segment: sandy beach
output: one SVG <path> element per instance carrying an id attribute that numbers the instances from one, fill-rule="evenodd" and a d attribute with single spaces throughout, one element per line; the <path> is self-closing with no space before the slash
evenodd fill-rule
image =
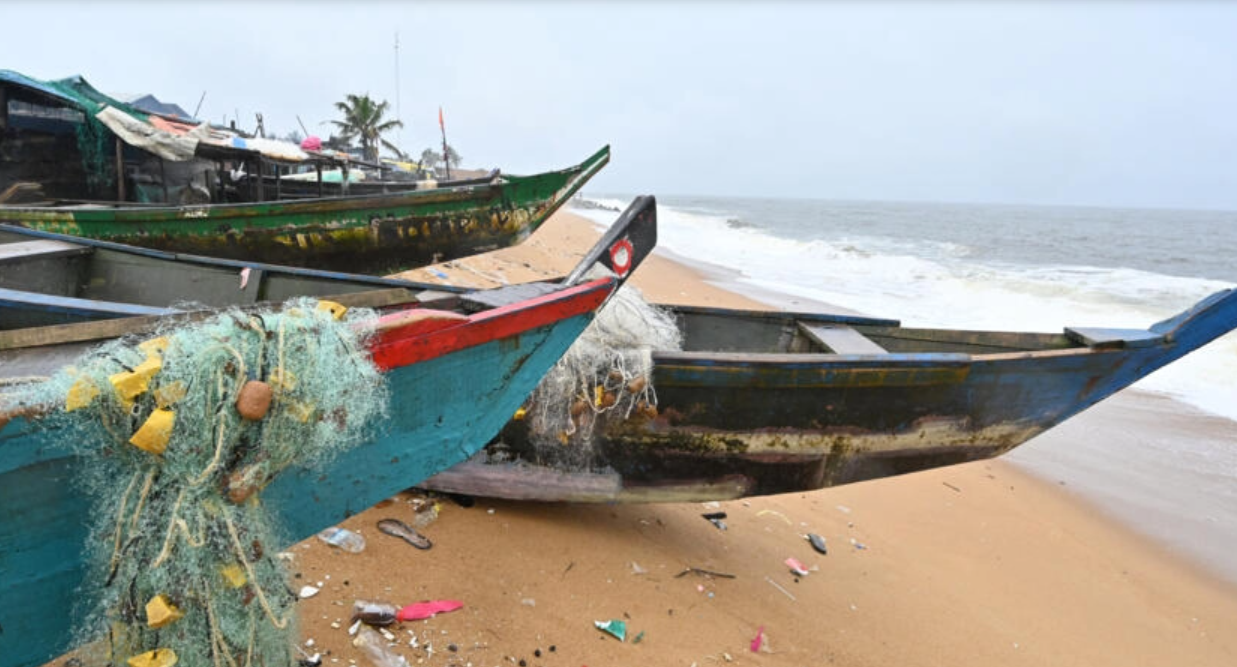
<path id="1" fill-rule="evenodd" d="M 1075 470 L 1032 455 L 1033 464 L 993 460 L 812 492 L 711 504 L 609 506 L 523 503 L 476 498 L 471 506 L 409 490 L 339 524 L 367 538 L 363 553 L 345 553 L 313 538 L 288 548 L 293 591 L 310 584 L 322 590 L 301 603 L 301 630 L 306 654 L 322 653 L 324 667 L 370 666 L 347 632 L 354 600 L 373 600 L 402 605 L 424 600 L 460 600 L 464 608 L 427 620 L 391 626 L 392 650 L 416 666 L 498 667 L 664 665 L 707 667 L 715 665 L 1237 665 L 1237 587 L 1172 547 L 1136 531 L 1075 491 Z M 524 245 L 404 274 L 417 280 L 482 286 L 563 275 L 599 233 L 590 221 L 561 211 Z M 652 301 L 764 308 L 763 302 L 725 290 L 725 270 L 689 265 L 656 253 L 632 279 Z M 1145 398 L 1122 397 L 1102 406 L 1101 419 L 1076 420 L 1049 435 L 1091 450 L 1096 468 L 1105 462 L 1103 439 L 1127 437 L 1144 420 L 1166 419 L 1146 411 Z M 392 517 L 412 524 L 436 503 L 438 517 L 422 529 L 434 547 L 422 551 L 376 530 L 377 521 Z M 595 629 L 594 621 L 625 621 L 625 643 Z M 817 554 L 802 536 L 811 531 L 827 539 L 828 555 Z M 700 516 L 714 510 L 728 513 L 724 532 Z M 789 556 L 801 560 L 810 573 L 798 578 L 782 563 Z M 1172 426 L 1206 433 L 1216 425 L 1179 419 Z"/>

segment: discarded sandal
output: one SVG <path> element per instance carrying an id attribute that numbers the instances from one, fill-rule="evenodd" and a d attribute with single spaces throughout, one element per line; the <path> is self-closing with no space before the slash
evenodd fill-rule
<path id="1" fill-rule="evenodd" d="M 400 520 L 389 518 L 377 521 L 377 528 L 385 534 L 400 538 L 416 548 L 424 550 L 432 548 L 432 542 L 426 537 L 420 534 L 415 530 Z"/>

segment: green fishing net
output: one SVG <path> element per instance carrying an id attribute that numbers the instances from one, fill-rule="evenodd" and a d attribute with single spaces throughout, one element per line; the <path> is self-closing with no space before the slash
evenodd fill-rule
<path id="1" fill-rule="evenodd" d="M 115 185 L 117 177 L 124 177 L 116 173 L 115 162 L 115 136 L 99 121 L 87 112 L 82 122 L 75 125 L 75 135 L 88 188 L 97 194 Z"/>
<path id="2" fill-rule="evenodd" d="M 183 667 L 230 667 L 295 664 L 295 599 L 276 553 L 284 543 L 261 500 L 261 489 L 287 467 L 318 464 L 368 437 L 386 409 L 385 385 L 363 345 L 360 322 L 374 313 L 343 310 L 335 304 L 304 299 L 287 303 L 280 311 L 229 311 L 201 323 L 170 328 L 149 339 L 115 341 L 87 355 L 74 366 L 36 388 L 33 400 L 61 406 L 46 418 L 62 428 L 64 443 L 82 457 L 83 482 L 93 498 L 89 608 L 77 613 L 81 642 L 105 635 L 112 665 L 166 667 L 172 654 Z"/>
<path id="3" fill-rule="evenodd" d="M 594 320 L 563 357 L 543 378 L 526 404 L 530 440 L 542 461 L 554 461 L 560 465 L 586 467 L 592 459 L 593 436 L 598 424 L 609 418 L 627 419 L 636 411 L 655 416 L 657 399 L 651 376 L 653 351 L 681 350 L 682 335 L 672 313 L 646 301 L 638 289 L 629 285 L 620 289 L 597 314 Z"/>

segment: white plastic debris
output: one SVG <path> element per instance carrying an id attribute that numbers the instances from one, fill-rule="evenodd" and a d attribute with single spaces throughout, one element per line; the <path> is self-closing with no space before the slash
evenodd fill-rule
<path id="1" fill-rule="evenodd" d="M 319 593 L 320 589 L 316 587 L 307 585 L 301 588 L 299 594 L 300 598 L 304 599 L 312 597 Z"/>

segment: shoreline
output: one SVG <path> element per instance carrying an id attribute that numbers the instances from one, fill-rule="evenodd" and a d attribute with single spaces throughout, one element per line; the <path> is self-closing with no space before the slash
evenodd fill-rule
<path id="1" fill-rule="evenodd" d="M 1193 443 L 1202 443 L 1212 452 L 1229 452 L 1230 457 L 1237 458 L 1232 449 L 1237 422 L 1209 413 L 1166 395 L 1132 388 L 1124 390 L 1006 454 L 1002 459 L 1045 481 L 1060 484 L 1066 492 L 1147 540 L 1237 588 L 1237 562 L 1231 556 L 1237 548 L 1237 490 L 1224 478 L 1207 475 L 1201 468 L 1220 462 L 1187 460 L 1184 453 L 1175 461 L 1165 462 L 1164 442 L 1186 437 Z M 1194 471 L 1182 467 L 1190 463 L 1196 464 Z"/>

